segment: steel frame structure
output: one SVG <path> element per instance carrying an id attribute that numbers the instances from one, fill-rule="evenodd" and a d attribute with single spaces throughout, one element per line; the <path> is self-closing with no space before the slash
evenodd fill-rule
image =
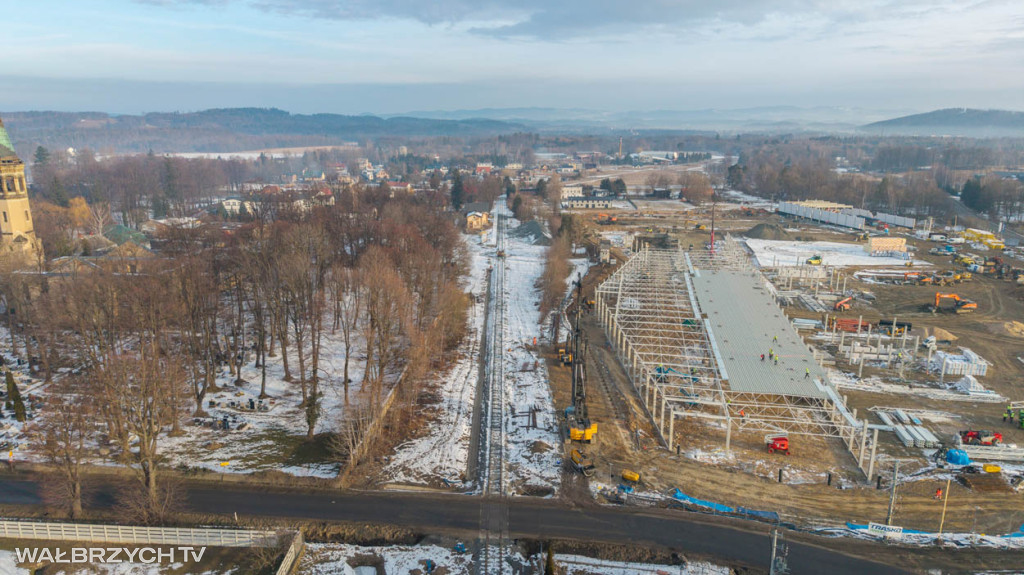
<path id="1" fill-rule="evenodd" d="M 727 236 L 717 245 L 714 255 L 707 249 L 686 251 L 645 248 L 635 254 L 597 288 L 595 300 L 598 317 L 666 447 L 673 450 L 675 419 L 680 418 L 698 418 L 724 424 L 726 431 L 726 450 L 730 450 L 732 431 L 776 433 L 841 438 L 867 477 L 873 474 L 878 432 L 846 409 L 844 400 L 830 389 L 825 399 L 789 395 L 742 392 L 730 389 L 709 321 L 702 313 L 692 285 L 692 277 L 702 269 L 754 271 L 745 250 Z"/>

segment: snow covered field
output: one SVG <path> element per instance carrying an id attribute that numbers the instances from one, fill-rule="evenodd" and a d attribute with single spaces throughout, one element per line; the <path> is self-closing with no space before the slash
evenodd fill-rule
<path id="1" fill-rule="evenodd" d="M 471 259 L 470 275 L 465 289 L 475 298 L 469 312 L 469 328 L 466 337 L 456 352 L 458 360 L 447 372 L 439 374 L 433 383 L 441 399 L 435 410 L 436 418 L 431 422 L 428 435 L 413 439 L 399 446 L 385 471 L 386 479 L 391 482 L 410 484 L 436 484 L 441 479 L 460 484 L 466 471 L 473 412 L 479 378 L 479 354 L 485 314 L 488 267 L 494 259 L 493 247 L 484 246 L 480 237 L 468 235 L 464 237 Z"/>
<path id="2" fill-rule="evenodd" d="M 645 574 L 668 575 L 731 575 L 732 569 L 705 562 L 690 562 L 685 565 L 666 565 L 613 561 L 597 559 L 583 556 L 571 555 L 556 556 L 556 563 L 560 566 L 565 568 L 567 575 L 640 575 Z"/>
<path id="3" fill-rule="evenodd" d="M 407 574 L 416 571 L 425 573 L 426 561 L 432 561 L 436 569 L 444 569 L 450 575 L 471 574 L 472 556 L 469 554 L 461 554 L 449 549 L 433 545 L 412 546 L 369 547 L 341 544 L 308 544 L 297 571 L 298 575 L 360 575 L 350 563 L 357 565 L 382 565 L 386 574 Z"/>
<path id="4" fill-rule="evenodd" d="M 507 270 L 505 288 L 506 313 L 504 339 L 507 349 L 503 357 L 505 373 L 505 395 L 509 410 L 505 413 L 506 445 L 506 471 L 510 493 L 522 492 L 521 485 L 556 489 L 559 484 L 560 469 L 558 463 L 560 459 L 558 423 L 548 382 L 547 369 L 534 344 L 544 338 L 539 320 L 540 293 L 535 284 L 544 270 L 546 247 L 532 244 L 527 239 L 519 238 L 512 232 L 520 223 L 510 218 L 506 247 L 507 257 L 503 260 Z M 535 410 L 537 427 L 532 427 L 530 411 Z"/>
<path id="5" fill-rule="evenodd" d="M 901 266 L 905 264 L 906 260 L 894 257 L 874 257 L 865 252 L 861 244 L 818 241 L 811 242 L 753 239 L 745 239 L 746 244 L 753 252 L 758 265 L 765 267 L 804 265 L 805 261 L 815 255 L 821 255 L 825 266 L 883 266 L 890 265 Z M 915 265 L 931 265 L 926 261 L 914 261 Z"/>
<path id="6" fill-rule="evenodd" d="M 418 571 L 423 573 L 427 560 L 432 561 L 438 571 L 453 575 L 468 575 L 473 572 L 472 555 L 457 553 L 449 549 L 433 545 L 411 546 L 372 547 L 338 544 L 309 544 L 300 565 L 298 575 L 358 575 L 357 571 L 349 564 L 350 560 L 357 565 L 382 565 L 387 574 L 404 574 Z M 577 555 L 555 555 L 556 565 L 566 569 L 567 575 L 631 575 L 654 574 L 707 575 L 729 575 L 731 569 L 704 562 L 694 562 L 676 566 L 603 560 Z M 538 569 L 540 558 L 534 558 L 533 568 Z M 519 556 L 519 562 L 526 563 L 523 558 Z"/>
<path id="7" fill-rule="evenodd" d="M 306 431 L 305 412 L 298 407 L 302 398 L 299 382 L 285 382 L 282 357 L 268 358 L 267 373 L 268 412 L 248 411 L 249 400 L 259 401 L 261 372 L 250 360 L 242 369 L 244 384 L 236 386 L 226 367 L 218 378 L 218 384 L 224 391 L 208 394 L 204 408 L 215 421 L 227 416 L 232 423 L 232 431 L 222 431 L 195 425 L 190 421 L 183 426 L 184 436 L 161 439 L 161 450 L 173 465 L 184 465 L 224 472 L 239 473 L 274 470 L 301 476 L 334 477 L 338 469 L 335 464 L 324 462 L 322 453 L 306 452 L 302 449 Z M 361 392 L 365 362 L 360 360 L 365 346 L 360 338 L 355 344 L 349 366 L 350 388 L 346 405 L 343 381 L 344 347 L 340 332 L 332 335 L 328 330 L 324 335 L 321 363 L 322 414 L 314 431 L 321 433 L 334 429 L 347 412 L 355 409 L 368 399 L 369 394 Z M 298 363 L 294 349 L 290 349 L 289 362 L 294 370 Z M 243 423 L 249 423 L 249 428 L 243 431 L 237 429 Z M 219 402 L 219 407 L 209 407 L 209 400 Z"/>
<path id="8" fill-rule="evenodd" d="M 311 449 L 305 442 L 306 424 L 304 411 L 298 408 L 301 398 L 299 382 L 285 382 L 282 359 L 279 350 L 277 357 L 268 357 L 266 411 L 248 409 L 250 400 L 258 407 L 261 375 L 250 356 L 242 369 L 243 382 L 238 386 L 226 367 L 218 374 L 217 383 L 221 391 L 207 393 L 203 408 L 209 416 L 198 419 L 184 417 L 180 435 L 161 437 L 159 448 L 170 466 L 185 466 L 229 473 L 244 473 L 273 470 L 300 476 L 334 477 L 338 466 L 327 461 L 322 450 Z M 343 381 L 344 348 L 340 333 L 330 334 L 328 329 L 324 336 L 321 361 L 322 414 L 316 428 L 316 433 L 329 431 L 351 410 L 368 400 L 368 394 L 361 393 L 364 367 L 363 354 L 365 346 L 356 334 L 349 367 L 350 388 L 348 405 L 345 400 Z M 45 409 L 38 411 L 34 420 L 21 424 L 6 418 L 0 425 L 4 439 L 20 444 L 14 449 L 15 461 L 39 461 L 41 456 L 33 451 L 34 429 L 48 416 Z M 45 396 L 46 386 L 39 380 L 29 376 L 27 367 L 14 365 L 13 369 L 23 396 Z M 293 372 L 297 374 L 297 357 L 293 345 L 288 356 Z M 220 422 L 228 418 L 232 430 L 226 431 L 214 428 L 211 423 Z M 10 357 L 9 337 L 0 339 L 0 350 Z M 195 402 L 187 402 L 188 414 L 194 412 Z M 398 374 L 389 374 L 388 381 L 394 381 Z M 0 337 L 7 331 L 0 328 Z"/>

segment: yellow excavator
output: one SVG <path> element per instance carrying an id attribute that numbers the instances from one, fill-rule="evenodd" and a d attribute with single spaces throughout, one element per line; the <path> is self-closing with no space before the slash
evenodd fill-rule
<path id="1" fill-rule="evenodd" d="M 568 362 L 563 361 L 566 365 L 570 365 L 572 372 L 572 405 L 565 408 L 564 413 L 569 440 L 590 443 L 597 431 L 597 424 L 590 421 L 587 411 L 585 377 L 585 362 L 586 344 L 582 341 L 581 320 L 581 311 L 582 305 L 576 305 L 575 322 L 572 334 L 571 350 L 565 354 L 568 358 Z M 574 282 L 576 289 L 576 302 L 583 302 L 582 285 L 580 277 Z"/>

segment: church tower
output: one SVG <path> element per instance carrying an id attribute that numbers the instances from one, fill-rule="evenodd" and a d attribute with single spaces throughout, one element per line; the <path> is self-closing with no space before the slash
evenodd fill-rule
<path id="1" fill-rule="evenodd" d="M 26 263 L 33 263 L 41 253 L 41 246 L 35 234 L 30 208 L 25 177 L 25 166 L 15 153 L 13 144 L 0 119 L 0 254 L 5 257 L 9 255 L 14 256 L 18 259 L 26 259 Z"/>

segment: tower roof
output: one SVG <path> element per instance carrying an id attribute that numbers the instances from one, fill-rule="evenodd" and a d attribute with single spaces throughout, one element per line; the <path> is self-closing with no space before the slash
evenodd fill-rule
<path id="1" fill-rule="evenodd" d="M 0 158 L 17 157 L 14 151 L 14 146 L 3 124 L 2 118 L 0 121 Z"/>

